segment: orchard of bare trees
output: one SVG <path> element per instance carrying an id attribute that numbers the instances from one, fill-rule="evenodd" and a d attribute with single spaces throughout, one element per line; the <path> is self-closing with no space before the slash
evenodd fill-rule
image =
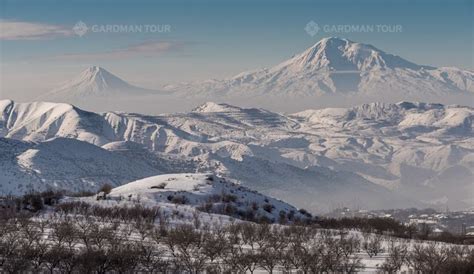
<path id="1" fill-rule="evenodd" d="M 13 273 L 29 272 L 38 273 L 136 273 L 253 273 L 257 271 L 295 273 L 354 273 L 364 269 L 363 256 L 371 258 L 385 254 L 385 261 L 379 268 L 379 272 L 394 273 L 405 267 L 424 273 L 471 273 L 474 269 L 474 251 L 467 246 L 420 242 L 414 244 L 409 241 L 372 233 L 354 233 L 350 231 L 325 229 L 312 225 L 283 225 L 259 224 L 247 222 L 203 223 L 197 217 L 187 222 L 182 222 L 159 208 L 131 207 L 102 207 L 80 202 L 58 204 L 51 210 L 34 214 L 23 211 L 5 211 L 1 214 L 0 241 L 0 272 Z"/>

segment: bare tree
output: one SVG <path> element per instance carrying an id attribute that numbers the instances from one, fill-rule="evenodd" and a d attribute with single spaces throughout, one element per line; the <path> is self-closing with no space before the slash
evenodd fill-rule
<path id="1" fill-rule="evenodd" d="M 202 250 L 203 254 L 208 258 L 209 264 L 214 266 L 217 265 L 216 267 L 212 267 L 213 271 L 220 272 L 220 268 L 216 263 L 218 259 L 226 255 L 228 251 L 228 245 L 225 233 L 225 230 L 221 228 L 216 228 L 213 232 L 207 228 L 205 231 L 203 236 L 204 240 L 202 246 Z"/>
<path id="2" fill-rule="evenodd" d="M 105 225 L 101 225 L 95 223 L 91 224 L 90 229 L 88 232 L 87 238 L 90 239 L 90 243 L 94 244 L 98 249 L 103 249 L 105 246 L 108 240 L 115 235 L 115 231 L 111 226 Z"/>
<path id="3" fill-rule="evenodd" d="M 53 274 L 55 269 L 56 269 L 65 258 L 68 254 L 67 255 L 67 250 L 65 247 L 58 245 L 54 245 L 49 248 L 44 255 L 44 264 L 51 274 Z"/>
<path id="4" fill-rule="evenodd" d="M 64 244 L 65 245 L 70 249 L 68 250 L 73 250 L 75 245 L 77 230 L 75 226 L 70 220 L 71 219 L 66 218 L 66 219 L 62 221 L 57 223 L 53 223 L 52 230 L 52 235 L 54 240 L 56 244 L 60 246 Z"/>
<path id="5" fill-rule="evenodd" d="M 20 246 L 21 242 L 20 241 L 20 236 L 18 232 L 13 230 L 5 233 L 4 232 L 2 236 L 0 239 L 0 267 L 4 264 L 6 259 L 12 257 Z"/>
<path id="6" fill-rule="evenodd" d="M 408 256 L 408 261 L 411 266 L 417 271 L 424 273 L 439 273 L 444 263 L 448 260 L 449 256 L 449 250 L 445 247 L 436 242 L 432 242 L 427 245 L 419 244 L 414 245 L 412 250 Z"/>
<path id="7" fill-rule="evenodd" d="M 172 254 L 175 259 L 175 262 L 181 262 L 186 269 L 186 270 L 192 273 L 197 273 L 203 270 L 206 264 L 207 258 L 202 252 L 202 244 L 203 242 L 202 233 L 194 230 L 192 226 L 188 225 L 180 225 L 175 228 L 169 230 L 168 235 L 166 239 L 166 243 Z M 179 267 L 179 264 L 174 266 Z"/>
<path id="8" fill-rule="evenodd" d="M 377 256 L 379 253 L 383 252 L 382 243 L 382 236 L 377 234 L 372 235 L 368 234 L 364 234 L 364 239 L 362 245 L 363 248 L 371 259 L 373 256 Z"/>
<path id="9" fill-rule="evenodd" d="M 111 269 L 120 273 L 134 273 L 137 266 L 140 261 L 140 251 L 137 246 L 133 243 L 125 241 L 126 242 L 122 241 L 122 243 L 113 247 L 108 249 L 106 256 L 109 261 Z"/>
<path id="10" fill-rule="evenodd" d="M 273 272 L 275 268 L 281 260 L 282 254 L 285 253 L 281 251 L 287 246 L 287 242 L 285 239 L 285 235 L 283 231 L 276 227 L 274 227 L 270 230 L 263 230 L 269 234 L 264 235 L 260 235 L 262 236 L 264 244 L 260 244 L 259 254 L 260 260 L 260 266 L 265 269 L 270 273 L 274 273 Z"/>
<path id="11" fill-rule="evenodd" d="M 29 269 L 31 264 L 27 257 L 24 254 L 22 247 L 18 247 L 15 251 L 9 254 L 9 255 L 5 260 L 1 268 L 4 271 L 8 273 L 20 273 L 27 272 Z"/>
<path id="12" fill-rule="evenodd" d="M 362 270 L 364 269 L 364 265 L 362 264 L 361 259 L 359 256 L 354 255 L 350 257 L 344 257 L 341 262 L 339 267 L 339 271 L 343 273 L 358 273 Z"/>
<path id="13" fill-rule="evenodd" d="M 91 273 L 104 274 L 111 269 L 111 263 L 105 251 L 101 249 L 91 250 L 93 249 L 85 249 L 80 253 L 78 255 L 78 268 L 81 273 Z"/>
<path id="14" fill-rule="evenodd" d="M 140 270 L 150 273 L 155 273 L 157 272 L 162 273 L 166 273 L 169 267 L 169 261 L 165 257 L 165 251 L 158 246 L 151 243 L 143 242 L 138 243 L 139 252 L 139 263 L 142 269 Z"/>
<path id="15" fill-rule="evenodd" d="M 407 246 L 405 244 L 401 243 L 397 244 L 393 241 L 392 241 L 388 249 L 388 253 L 389 255 L 381 267 L 382 270 L 387 273 L 395 273 L 399 271 L 403 265 L 407 262 L 408 250 Z"/>
<path id="16" fill-rule="evenodd" d="M 348 258 L 353 254 L 359 251 L 360 249 L 360 240 L 358 236 L 348 236 L 350 237 L 345 237 L 340 239 L 340 244 L 341 250 L 346 258 Z"/>

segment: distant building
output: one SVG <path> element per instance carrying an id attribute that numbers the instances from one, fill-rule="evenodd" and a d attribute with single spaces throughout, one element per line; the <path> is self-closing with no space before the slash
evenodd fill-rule
<path id="1" fill-rule="evenodd" d="M 474 226 L 470 226 L 465 228 L 465 238 L 464 243 L 467 244 L 474 244 Z"/>
<path id="2" fill-rule="evenodd" d="M 433 229 L 432 234 L 437 235 L 439 235 L 443 233 L 444 231 L 441 229 L 437 227 Z"/>
<path id="3" fill-rule="evenodd" d="M 465 230 L 465 235 L 468 236 L 474 237 L 474 226 L 468 226 L 470 227 L 466 227 Z"/>
<path id="4" fill-rule="evenodd" d="M 99 200 L 106 200 L 107 196 L 108 195 L 104 192 L 103 191 L 99 192 L 96 196 L 96 199 Z"/>

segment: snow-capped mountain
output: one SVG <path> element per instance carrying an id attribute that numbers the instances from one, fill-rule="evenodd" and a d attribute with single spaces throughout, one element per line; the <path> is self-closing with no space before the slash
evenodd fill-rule
<path id="1" fill-rule="evenodd" d="M 468 93 L 474 93 L 474 72 L 453 68 L 437 68 L 428 66 L 418 65 L 395 55 L 389 54 L 370 45 L 355 42 L 345 39 L 331 37 L 323 39 L 301 53 L 271 68 L 242 73 L 229 79 L 171 85 L 166 88 L 187 96 L 193 95 L 198 96 L 254 96 L 258 95 L 273 96 L 288 96 L 293 97 L 332 94 L 360 93 L 366 95 L 396 94 L 405 95 L 434 95 Z"/>
<path id="2" fill-rule="evenodd" d="M 59 87 L 44 95 L 41 99 L 63 102 L 71 100 L 82 100 L 89 99 L 92 97 L 101 97 L 103 98 L 117 96 L 132 96 L 157 93 L 155 91 L 146 89 L 131 85 L 103 68 L 96 66 L 91 66 L 78 75 L 77 77 L 63 84 Z"/>
<path id="3" fill-rule="evenodd" d="M 166 114 L 154 116 L 113 112 L 99 113 L 87 112 L 67 104 L 41 103 L 21 103 L 5 100 L 0 102 L 0 136 L 10 139 L 41 142 L 60 137 L 72 138 L 92 144 L 124 157 L 145 163 L 152 168 L 164 170 L 168 173 L 211 172 L 239 181 L 243 185 L 311 210 L 320 211 L 343 205 L 373 208 L 385 208 L 435 205 L 459 208 L 474 205 L 474 187 L 472 181 L 474 170 L 474 133 L 473 129 L 474 109 L 464 106 L 402 102 L 396 104 L 378 103 L 366 104 L 350 108 L 332 108 L 316 110 L 309 110 L 288 115 L 255 108 L 248 109 L 224 104 L 206 103 L 187 113 Z"/>

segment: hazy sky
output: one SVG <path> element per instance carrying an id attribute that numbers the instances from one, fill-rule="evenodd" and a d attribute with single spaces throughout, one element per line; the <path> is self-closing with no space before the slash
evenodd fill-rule
<path id="1" fill-rule="evenodd" d="M 85 1 L 42 1 L 2 0 L 0 4 L 1 88 L 0 93 L 23 92 L 33 89 L 38 92 L 43 92 L 72 77 L 90 65 L 102 66 L 132 83 L 152 88 L 165 83 L 227 77 L 245 70 L 271 66 L 301 51 L 327 36 L 336 36 L 371 44 L 383 50 L 403 57 L 416 63 L 437 66 L 455 66 L 473 70 L 473 51 L 473 0 L 425 1 L 294 1 Z M 401 31 L 337 31 L 333 28 L 324 29 L 324 26 L 383 26 L 393 27 L 401 26 Z M 314 21 L 322 29 L 312 37 L 304 29 L 309 21 Z M 90 29 L 81 37 L 71 29 L 80 20 Z M 123 30 L 106 30 L 112 25 L 118 25 Z M 130 26 L 143 29 L 132 31 Z"/>

